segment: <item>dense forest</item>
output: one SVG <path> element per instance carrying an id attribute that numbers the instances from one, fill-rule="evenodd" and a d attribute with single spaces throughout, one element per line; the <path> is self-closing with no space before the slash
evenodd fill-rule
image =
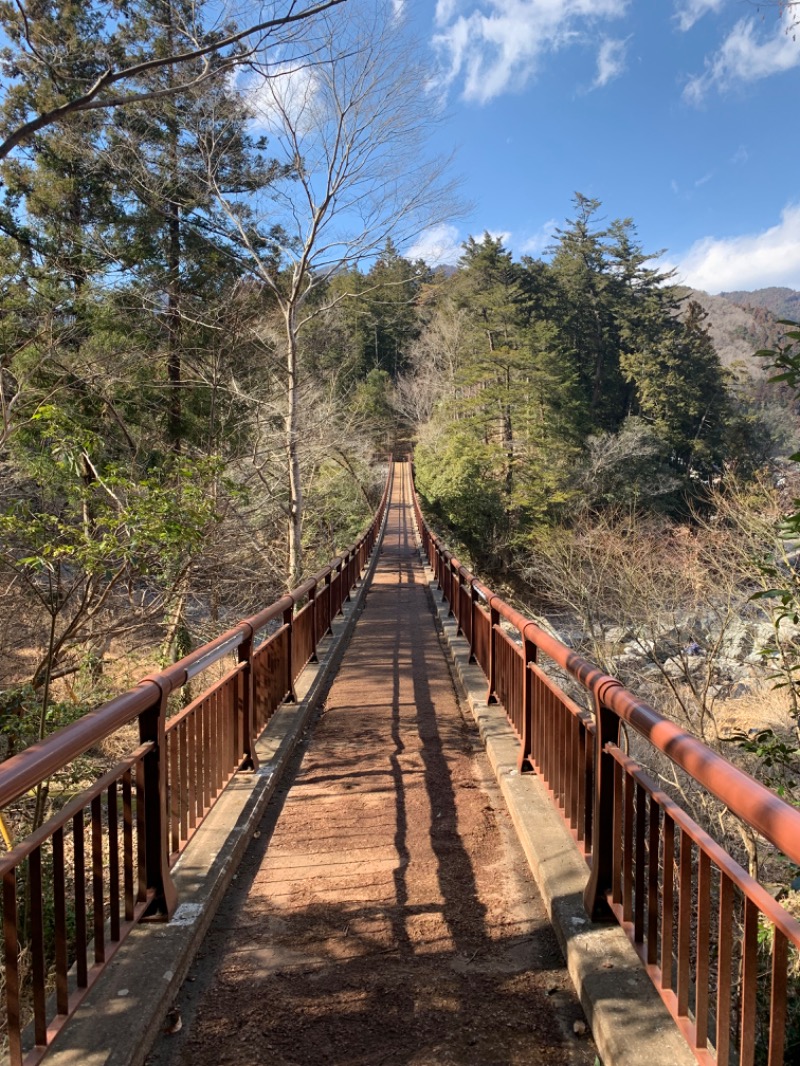
<path id="1" fill-rule="evenodd" d="M 168 661 L 279 594 L 352 542 L 376 503 L 383 474 L 373 466 L 371 354 L 362 338 L 384 270 L 396 267 L 376 256 L 391 233 L 413 232 L 451 208 L 449 185 L 437 160 L 396 168 L 398 155 L 414 157 L 429 124 L 418 68 L 392 18 L 390 5 L 351 5 L 345 20 L 331 0 L 253 26 L 215 23 L 217 7 L 188 0 L 94 1 L 25 7 L 0 3 L 5 91 L 0 108 L 0 273 L 3 293 L 0 350 L 0 557 L 3 733 L 8 754 L 102 699 L 159 657 Z M 374 295 L 352 302 L 351 279 L 363 270 Z"/>
<path id="2" fill-rule="evenodd" d="M 722 507 L 722 488 L 763 494 L 756 510 L 769 530 L 773 487 L 758 474 L 771 458 L 791 452 L 796 423 L 792 393 L 721 364 L 703 308 L 641 247 L 633 220 L 605 218 L 600 202 L 580 195 L 543 258 L 518 260 L 489 233 L 467 240 L 457 266 L 437 268 L 401 255 L 416 234 L 459 208 L 446 166 L 420 149 L 435 119 L 416 61 L 387 7 L 349 8 L 346 22 L 326 3 L 298 24 L 258 27 L 255 42 L 236 23 L 212 26 L 209 7 L 188 0 L 94 1 L 43 5 L 29 19 L 14 4 L 0 4 L 6 89 L 0 108 L 0 267 L 3 296 L 0 323 L 0 710 L 6 755 L 98 703 L 155 662 L 172 660 L 308 576 L 354 539 L 378 500 L 387 453 L 414 446 L 418 485 L 432 516 L 477 569 L 512 585 L 524 597 L 578 603 L 592 582 L 572 594 L 558 561 L 599 530 L 630 545 L 632 514 L 652 544 L 668 544 L 677 528 L 698 529 Z M 613 667 L 605 637 L 592 650 Z M 603 626 L 619 615 L 609 604 Z"/>
<path id="3" fill-rule="evenodd" d="M 412 379 L 401 383 L 401 393 L 427 401 L 417 454 L 420 485 L 442 518 L 454 526 L 481 565 L 503 563 L 540 528 L 582 509 L 628 504 L 680 515 L 730 468 L 746 477 L 786 444 L 795 420 L 778 391 L 724 369 L 710 337 L 703 308 L 653 265 L 653 257 L 641 249 L 632 220 L 603 221 L 599 202 L 576 195 L 574 217 L 558 229 L 548 262 L 525 259 L 518 264 L 491 235 L 467 243 L 458 271 L 440 286 L 417 345 Z"/>
<path id="4" fill-rule="evenodd" d="M 459 214 L 458 185 L 425 145 L 441 116 L 420 60 L 388 3 L 291 5 L 263 23 L 215 22 L 217 5 L 196 0 L 70 0 L 24 6 L 0 0 L 3 85 L 0 112 L 0 759 L 12 755 L 294 588 L 357 538 L 380 498 L 389 453 L 413 453 L 418 488 L 429 519 L 459 555 L 506 597 L 708 744 L 795 801 L 800 787 L 800 511 L 797 469 L 800 334 L 777 323 L 768 294 L 747 315 L 732 302 L 681 289 L 640 241 L 632 218 L 609 219 L 598 200 L 580 194 L 541 258 L 517 258 L 490 232 L 468 238 L 457 263 L 445 268 L 403 255 L 423 230 Z M 800 915 L 796 871 L 665 760 L 649 768 L 684 807 Z M 112 752 L 94 752 L 60 790 L 42 788 L 14 831 L 36 825 Z M 776 364 L 782 381 L 771 383 L 763 364 Z"/>

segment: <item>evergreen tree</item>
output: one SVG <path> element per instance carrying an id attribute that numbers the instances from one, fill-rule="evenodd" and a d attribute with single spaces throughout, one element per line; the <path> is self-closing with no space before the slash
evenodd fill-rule
<path id="1" fill-rule="evenodd" d="M 577 193 L 575 197 L 576 217 L 568 221 L 566 229 L 556 229 L 557 242 L 554 247 L 551 267 L 559 287 L 561 299 L 559 325 L 566 356 L 573 365 L 577 374 L 584 405 L 584 433 L 618 428 L 625 408 L 625 383 L 619 368 L 619 334 L 614 313 L 612 283 L 605 243 L 608 228 L 598 228 L 596 216 L 601 203 Z"/>
<path id="2" fill-rule="evenodd" d="M 635 388 L 637 413 L 653 425 L 665 444 L 670 463 L 687 474 L 706 475 L 723 461 L 722 447 L 729 413 L 729 406 L 722 368 L 710 337 L 704 325 L 706 314 L 697 302 L 690 302 L 683 322 L 673 318 L 670 328 L 664 327 L 653 344 L 624 358 L 625 371 Z"/>
<path id="3" fill-rule="evenodd" d="M 107 149 L 115 171 L 116 194 L 121 208 L 117 229 L 120 261 L 135 277 L 135 291 L 157 314 L 167 380 L 165 422 L 171 449 L 179 452 L 184 442 L 203 433 L 202 423 L 192 426 L 191 407 L 201 420 L 207 413 L 201 395 L 187 393 L 186 360 L 195 380 L 209 337 L 210 309 L 225 301 L 244 268 L 231 251 L 226 218 L 219 209 L 215 186 L 235 198 L 269 184 L 276 167 L 264 157 L 264 142 L 254 142 L 247 130 L 248 114 L 239 96 L 231 92 L 223 79 L 213 78 L 185 91 L 177 91 L 174 67 L 168 64 L 139 78 L 143 93 L 155 94 L 153 98 L 119 112 Z M 141 0 L 129 17 L 122 38 L 130 61 L 144 60 L 147 56 L 166 57 L 188 46 L 187 34 L 197 35 L 206 5 L 190 0 Z"/>

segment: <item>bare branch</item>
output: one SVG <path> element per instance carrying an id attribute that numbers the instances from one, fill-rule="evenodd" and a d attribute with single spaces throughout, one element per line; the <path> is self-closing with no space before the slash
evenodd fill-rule
<path id="1" fill-rule="evenodd" d="M 322 0 L 299 11 L 293 11 L 293 3 L 288 13 L 282 16 L 258 22 L 215 41 L 169 56 L 150 59 L 116 70 L 110 68 L 103 72 L 86 91 L 57 107 L 44 112 L 17 127 L 0 145 L 0 160 L 4 159 L 18 146 L 40 130 L 75 113 L 90 110 L 120 107 L 163 96 L 178 94 L 198 85 L 210 77 L 223 75 L 240 60 L 234 57 L 214 69 L 207 67 L 201 75 L 159 91 L 111 96 L 100 96 L 109 88 L 120 83 L 168 66 L 180 66 L 209 57 L 258 34 L 262 38 L 247 54 L 263 44 L 263 39 L 276 29 L 311 19 L 347 1 L 343 0 Z M 24 9 L 19 7 L 24 21 L 26 41 L 30 39 L 27 19 Z M 32 47 L 33 54 L 43 61 Z"/>

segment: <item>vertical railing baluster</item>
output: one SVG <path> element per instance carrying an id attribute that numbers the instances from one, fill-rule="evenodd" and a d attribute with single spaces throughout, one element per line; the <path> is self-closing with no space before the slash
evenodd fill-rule
<path id="1" fill-rule="evenodd" d="M 649 803 L 648 848 L 647 903 L 647 953 L 646 957 L 648 965 L 655 966 L 658 958 L 658 901 L 659 879 L 660 825 L 660 809 L 656 800 L 651 797 Z"/>
<path id="2" fill-rule="evenodd" d="M 68 985 L 68 944 L 66 894 L 66 870 L 63 827 L 54 832 L 52 841 L 53 853 L 53 896 L 55 943 L 56 1008 L 60 1015 L 66 1015 L 68 1011 L 69 992 Z"/>
<path id="3" fill-rule="evenodd" d="M 626 799 L 625 778 L 621 767 L 615 762 L 614 769 L 614 808 L 613 821 L 614 827 L 612 847 L 612 866 L 613 872 L 611 890 L 612 902 L 616 905 L 622 904 L 624 899 L 623 878 L 623 871 L 625 862 L 624 847 L 624 825 L 631 820 L 625 818 Z"/>
<path id="4" fill-rule="evenodd" d="M 710 943 L 711 881 L 711 863 L 708 855 L 701 848 L 698 857 L 697 902 L 697 912 L 695 938 L 696 952 L 696 960 L 694 980 L 695 996 L 695 1048 L 705 1050 L 708 1042 L 709 988 L 710 961 L 709 957 Z"/>
<path id="5" fill-rule="evenodd" d="M 94 962 L 101 965 L 105 960 L 105 938 L 104 889 L 103 834 L 102 803 L 99 795 L 91 801 L 91 844 L 92 866 L 92 900 L 94 955 Z"/>
<path id="6" fill-rule="evenodd" d="M 41 848 L 36 847 L 31 853 L 28 860 L 29 890 L 29 911 L 31 950 L 31 978 L 33 997 L 34 1023 L 34 1042 L 39 1048 L 47 1045 L 46 994 L 45 984 L 46 974 L 44 931 L 42 864 Z"/>
<path id="7" fill-rule="evenodd" d="M 595 781 L 596 777 L 597 744 L 593 733 L 585 728 L 584 771 L 586 784 L 584 798 L 584 835 L 586 851 L 593 856 L 595 835 L 594 824 L 596 785 Z"/>
<path id="8" fill-rule="evenodd" d="M 86 913 L 86 881 L 84 835 L 84 815 L 82 811 L 75 814 L 72 820 L 73 840 L 73 872 L 75 912 L 75 943 L 77 988 L 86 988 L 88 983 Z"/>
<path id="9" fill-rule="evenodd" d="M 635 797 L 635 841 L 634 864 L 634 940 L 638 945 L 644 942 L 645 884 L 646 873 L 645 864 L 646 804 L 646 794 L 644 788 L 637 783 Z"/>
<path id="10" fill-rule="evenodd" d="M 123 870 L 125 919 L 128 923 L 134 919 L 134 860 L 133 827 L 132 774 L 129 768 L 123 775 L 122 782 L 123 817 Z"/>
<path id="11" fill-rule="evenodd" d="M 787 937 L 778 929 L 773 927 L 773 941 L 770 1004 L 770 1025 L 768 1066 L 781 1066 L 784 1062 L 785 1036 L 787 1012 L 787 994 L 788 946 Z"/>
<path id="12" fill-rule="evenodd" d="M 688 1013 L 689 996 L 691 976 L 690 965 L 693 909 L 692 886 L 693 861 L 691 840 L 685 832 L 681 831 L 679 837 L 679 878 L 677 968 L 677 1013 L 679 1017 L 686 1017 Z"/>
<path id="13" fill-rule="evenodd" d="M 222 782 L 222 767 L 220 759 L 222 753 L 221 746 L 221 731 L 220 727 L 221 711 L 227 695 L 227 684 L 221 687 L 217 687 L 210 699 L 208 710 L 209 732 L 208 740 L 210 765 L 209 774 L 209 806 L 219 793 Z"/>
<path id="14" fill-rule="evenodd" d="M 115 943 L 120 941 L 120 871 L 119 838 L 118 783 L 113 781 L 109 786 L 106 795 L 107 801 L 106 806 L 108 825 L 109 887 L 109 930 L 110 940 Z"/>
<path id="15" fill-rule="evenodd" d="M 672 818 L 665 812 L 663 831 L 663 859 L 662 904 L 661 953 L 661 988 L 666 991 L 672 991 L 673 975 L 674 904 L 674 862 L 675 828 Z"/>
<path id="16" fill-rule="evenodd" d="M 717 973 L 716 988 L 716 1039 L 715 1046 L 717 1066 L 729 1066 L 730 1056 L 731 1021 L 732 963 L 733 938 L 731 934 L 733 923 L 734 888 L 730 879 L 723 873 L 720 879 Z"/>
<path id="17" fill-rule="evenodd" d="M 624 774 L 624 841 L 622 858 L 623 864 L 623 921 L 631 922 L 633 915 L 634 845 L 634 798 L 635 782 L 630 775 Z"/>
<path id="18" fill-rule="evenodd" d="M 185 719 L 176 727 L 179 735 L 180 787 L 181 802 L 180 817 L 180 837 L 183 842 L 187 839 L 191 822 L 193 802 L 193 791 L 192 776 L 190 768 L 189 720 Z"/>
<path id="19" fill-rule="evenodd" d="M 3 881 L 4 967 L 7 1029 L 9 1045 L 9 1057 L 11 1066 L 20 1066 L 22 1059 L 19 957 L 19 945 L 16 868 L 5 873 Z"/>
<path id="20" fill-rule="evenodd" d="M 744 897 L 744 934 L 742 950 L 742 973 L 740 999 L 740 1043 L 739 1066 L 753 1066 L 755 1055 L 755 1041 L 759 968 L 758 963 L 758 934 L 759 914 L 758 909 L 749 897 Z"/>
<path id="21" fill-rule="evenodd" d="M 181 790 L 181 786 L 179 762 L 179 738 L 180 726 L 165 735 L 165 742 L 167 747 L 169 766 L 169 795 L 170 817 L 170 847 L 172 853 L 176 853 L 180 847 Z"/>

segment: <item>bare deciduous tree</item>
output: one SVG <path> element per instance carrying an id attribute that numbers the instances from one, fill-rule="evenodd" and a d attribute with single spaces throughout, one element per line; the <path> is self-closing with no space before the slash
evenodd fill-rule
<path id="1" fill-rule="evenodd" d="M 65 78 L 64 41 L 44 37 L 37 32 L 38 5 L 30 0 L 14 0 L 0 8 L 5 34 L 11 43 L 5 59 L 12 76 L 28 64 L 57 77 L 66 98 L 56 106 L 33 114 L 6 131 L 0 145 L 0 161 L 40 130 L 80 112 L 121 107 L 185 92 L 211 78 L 225 78 L 237 66 L 249 60 L 267 47 L 282 48 L 297 42 L 298 27 L 347 0 L 323 0 L 299 8 L 292 0 L 280 0 L 259 5 L 259 16 L 254 19 L 251 5 L 243 28 L 232 29 L 225 23 L 211 30 L 182 25 L 176 35 L 177 48 L 172 53 L 155 55 L 147 60 L 129 64 L 115 49 L 114 27 L 121 14 L 114 4 L 100 5 L 99 16 L 103 25 L 111 28 L 108 38 L 97 43 L 107 50 L 107 66 L 88 84 L 77 78 Z M 135 87 L 142 75 L 165 68 L 191 71 L 184 77 L 177 76 L 171 85 L 154 91 L 143 91 Z"/>
<path id="2" fill-rule="evenodd" d="M 301 467 L 300 397 L 301 375 L 298 340 L 305 325 L 331 303 L 315 297 L 334 274 L 373 257 L 391 235 L 399 244 L 454 212 L 453 185 L 446 180 L 444 162 L 427 155 L 425 144 L 436 118 L 436 104 L 426 90 L 427 74 L 391 4 L 348 6 L 346 20 L 329 13 L 316 20 L 311 40 L 303 43 L 296 56 L 287 55 L 280 70 L 266 58 L 255 63 L 245 88 L 260 125 L 269 136 L 271 149 L 285 169 L 265 191 L 260 206 L 228 197 L 212 166 L 208 178 L 238 235 L 239 251 L 248 255 L 259 277 L 275 299 L 283 322 L 286 387 L 284 420 L 286 468 L 289 491 L 288 581 L 296 581 L 301 574 L 304 495 Z M 304 58 L 313 51 L 313 66 Z"/>

